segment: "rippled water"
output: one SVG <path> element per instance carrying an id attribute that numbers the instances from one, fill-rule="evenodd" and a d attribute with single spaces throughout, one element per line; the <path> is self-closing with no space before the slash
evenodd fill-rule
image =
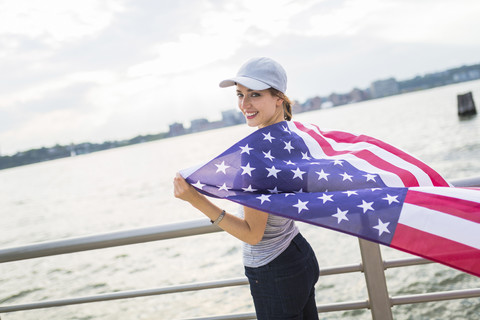
<path id="1" fill-rule="evenodd" d="M 24 244 L 201 218 L 190 206 L 172 197 L 172 180 L 176 171 L 210 159 L 252 130 L 244 125 L 69 158 L 0 171 L 0 247 L 4 248 Z M 0 264 L 0 305 L 20 304 L 35 301 L 79 297 L 109 292 L 149 288 L 243 276 L 240 242 L 224 232 L 196 237 L 171 240 Z M 480 102 L 480 82 L 476 81 L 297 115 L 294 120 L 316 123 L 325 129 L 336 129 L 365 133 L 387 141 L 419 157 L 449 179 L 480 175 L 480 116 L 460 121 L 456 113 L 456 94 L 472 91 L 478 106 Z M 12 313 L 1 315 L 3 320 L 34 319 L 174 319 L 229 313 L 253 312 L 248 286 L 240 287 L 149 297 Z M 386 271 L 390 296 L 480 287 L 480 279 L 440 265 L 424 265 Z M 360 261 L 357 238 L 300 223 L 300 228 L 315 249 L 320 265 L 324 267 L 356 263 Z M 475 319 L 480 313 L 480 300 L 477 298 L 393 307 L 394 319 Z M 361 273 L 322 277 L 317 286 L 317 304 L 351 300 L 365 300 L 367 295 L 363 277 Z M 322 319 L 371 319 L 368 310 L 322 314 Z M 383 258 L 389 259 L 409 256 L 391 249 L 382 247 Z M 236 211 L 234 203 L 218 202 L 229 211 Z"/>

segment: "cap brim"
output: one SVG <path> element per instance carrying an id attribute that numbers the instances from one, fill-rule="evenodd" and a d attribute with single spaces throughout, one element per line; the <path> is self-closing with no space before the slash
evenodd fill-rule
<path id="1" fill-rule="evenodd" d="M 250 89 L 255 90 L 264 90 L 270 88 L 271 86 L 261 81 L 254 79 L 246 77 L 236 77 L 228 79 L 227 79 L 220 82 L 219 86 L 223 88 L 233 86 L 237 84 L 240 84 Z"/>

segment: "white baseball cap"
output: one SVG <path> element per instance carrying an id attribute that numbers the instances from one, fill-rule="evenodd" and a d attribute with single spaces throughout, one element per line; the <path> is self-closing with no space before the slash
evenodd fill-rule
<path id="1" fill-rule="evenodd" d="M 277 62 L 272 59 L 265 57 L 260 57 L 258 58 L 253 58 L 244 63 L 240 68 L 236 76 L 222 81 L 220 82 L 219 86 L 223 88 L 236 85 L 237 83 L 253 90 L 263 90 L 271 87 L 278 90 L 283 93 L 285 93 L 287 85 L 287 77 L 284 68 Z"/>

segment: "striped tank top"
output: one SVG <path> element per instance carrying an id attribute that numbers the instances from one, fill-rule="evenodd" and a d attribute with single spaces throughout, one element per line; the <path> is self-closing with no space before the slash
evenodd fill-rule
<path id="1" fill-rule="evenodd" d="M 267 264 L 280 255 L 289 245 L 291 241 L 299 232 L 298 228 L 293 220 L 269 214 L 263 238 L 257 245 L 251 245 L 247 243 L 243 242 L 243 262 L 246 267 L 259 267 Z M 242 218 L 244 217 L 244 211 L 242 206 L 239 213 Z"/>

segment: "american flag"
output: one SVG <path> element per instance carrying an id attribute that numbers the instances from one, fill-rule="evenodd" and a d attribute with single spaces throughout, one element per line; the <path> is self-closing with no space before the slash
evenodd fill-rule
<path id="1" fill-rule="evenodd" d="M 480 189 L 470 188 L 454 188 L 429 166 L 405 152 L 386 143 L 368 136 L 336 131 L 322 131 L 315 125 L 284 121 L 258 130 L 246 137 L 206 164 L 182 171 L 182 176 L 199 191 L 209 196 L 227 199 L 266 212 L 349 234 L 426 258 L 480 277 Z"/>

